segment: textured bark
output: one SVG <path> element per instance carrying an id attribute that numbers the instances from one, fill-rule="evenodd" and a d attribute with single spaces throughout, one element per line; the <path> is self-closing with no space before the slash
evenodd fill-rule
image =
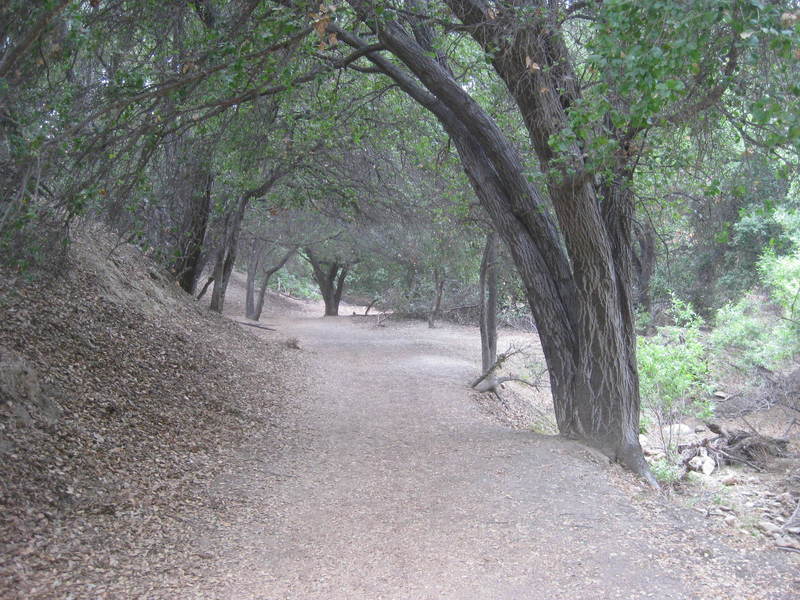
<path id="1" fill-rule="evenodd" d="M 635 292 L 636 305 L 642 312 L 650 314 L 652 307 L 651 282 L 655 267 L 656 256 L 655 251 L 655 233 L 651 224 L 647 223 L 637 231 L 636 239 L 638 251 L 634 256 L 634 267 L 636 279 Z"/>
<path id="2" fill-rule="evenodd" d="M 260 320 L 267 288 L 271 277 L 281 269 L 297 251 L 296 247 L 291 248 L 279 258 L 277 262 L 264 269 L 262 267 L 266 257 L 263 256 L 262 248 L 258 245 L 257 240 L 253 240 L 251 246 L 247 264 L 246 302 L 245 313 L 246 317 L 253 320 Z M 261 284 L 256 292 L 256 279 L 261 276 Z"/>
<path id="3" fill-rule="evenodd" d="M 174 265 L 174 270 L 178 282 L 182 289 L 189 293 L 194 295 L 196 283 L 200 273 L 203 247 L 209 215 L 211 200 L 211 192 L 213 177 L 210 173 L 203 174 L 204 184 L 203 190 L 192 190 L 185 213 L 182 228 L 183 236 L 179 247 L 180 253 Z"/>
<path id="4" fill-rule="evenodd" d="M 245 194 L 236 203 L 232 210 L 225 215 L 223 240 L 218 252 L 213 273 L 214 283 L 210 306 L 211 310 L 219 313 L 223 312 L 225 295 L 231 274 L 236 261 L 240 233 L 245 211 L 250 198 Z"/>
<path id="5" fill-rule="evenodd" d="M 495 363 L 497 358 L 497 241 L 495 232 L 487 234 L 480 272 L 480 326 L 482 357 L 482 370 L 485 374 Z"/>
<path id="6" fill-rule="evenodd" d="M 441 308 L 444 290 L 445 279 L 443 269 L 437 266 L 437 267 L 433 269 L 434 279 L 434 298 L 428 316 L 428 328 L 435 328 L 435 322 L 441 313 Z"/>
<path id="7" fill-rule="evenodd" d="M 567 124 L 566 110 L 579 95 L 564 42 L 545 17 L 531 18 L 528 27 L 504 31 L 501 18 L 486 21 L 487 4 L 454 1 L 447 3 L 494 59 L 493 64 L 517 102 L 543 170 L 547 173 L 547 191 L 560 227 L 551 222 L 544 197 L 524 176 L 521 157 L 485 111 L 474 101 L 437 57 L 420 43 L 424 36 L 413 37 L 396 22 L 381 24 L 377 31 L 380 42 L 413 73 L 414 77 L 372 52 L 368 58 L 439 119 L 454 143 L 473 188 L 510 251 L 525 286 L 547 361 L 557 421 L 562 435 L 585 441 L 651 480 L 638 440 L 639 399 L 630 288 L 630 219 L 633 209 L 629 180 L 631 174 L 622 163 L 613 181 L 601 190 L 583 168 L 581 148 L 569 148 L 553 169 L 549 139 Z M 365 21 L 371 18 L 368 2 L 350 1 Z M 356 47 L 365 46 L 359 39 L 338 30 L 340 39 Z M 541 66 L 537 71 L 525 67 L 531 59 Z"/>
<path id="8" fill-rule="evenodd" d="M 311 249 L 307 248 L 305 251 L 305 255 L 312 267 L 313 276 L 320 289 L 323 299 L 325 307 L 325 316 L 338 316 L 338 311 L 349 266 L 335 259 L 332 261 L 323 261 L 317 258 Z"/>

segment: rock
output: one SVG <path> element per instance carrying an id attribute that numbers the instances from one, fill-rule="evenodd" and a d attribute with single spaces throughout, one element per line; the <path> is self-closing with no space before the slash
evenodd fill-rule
<path id="1" fill-rule="evenodd" d="M 705 426 L 699 425 L 694 428 L 694 433 L 701 433 L 707 431 L 707 429 Z"/>
<path id="2" fill-rule="evenodd" d="M 675 447 L 682 445 L 692 444 L 700 441 L 700 437 L 694 433 L 693 429 L 684 424 L 674 424 L 672 425 L 664 426 L 661 431 L 661 434 L 664 444 Z"/>
<path id="3" fill-rule="evenodd" d="M 760 521 L 756 526 L 763 531 L 767 535 L 771 535 L 780 534 L 782 531 L 782 527 L 778 525 L 769 521 Z"/>
<path id="4" fill-rule="evenodd" d="M 714 459 L 708 456 L 702 456 L 698 455 L 691 459 L 688 464 L 689 468 L 694 471 L 701 472 L 705 475 L 710 475 L 715 470 L 716 466 Z"/>
<path id="5" fill-rule="evenodd" d="M 800 541 L 791 536 L 785 535 L 776 535 L 774 539 L 776 545 L 779 546 L 789 548 L 800 549 Z"/>
<path id="6" fill-rule="evenodd" d="M 681 423 L 663 426 L 662 429 L 662 434 L 666 437 L 673 437 L 671 438 L 681 437 L 689 435 L 694 432 L 692 430 L 689 426 Z"/>

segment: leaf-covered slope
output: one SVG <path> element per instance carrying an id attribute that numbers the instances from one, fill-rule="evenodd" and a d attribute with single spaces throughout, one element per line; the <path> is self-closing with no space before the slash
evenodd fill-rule
<path id="1" fill-rule="evenodd" d="M 17 590 L 21 597 L 64 597 L 65 589 L 84 590 L 87 583 L 106 581 L 114 589 L 130 591 L 144 573 L 170 565 L 185 548 L 177 542 L 194 514 L 205 509 L 199 487 L 217 473 L 215 457 L 267 423 L 276 423 L 281 384 L 276 374 L 285 368 L 280 346 L 263 342 L 226 320 L 212 314 L 167 281 L 160 271 L 132 247 L 113 249 L 113 241 L 101 233 L 71 245 L 68 271 L 54 280 L 3 272 L 0 299 L 0 344 L 8 355 L 21 357 L 38 380 L 43 400 L 62 414 L 54 424 L 30 407 L 33 423 L 15 413 L 13 403 L 27 401 L 5 393 L 0 401 L 0 590 Z M 274 369 L 263 369 L 265 358 Z"/>

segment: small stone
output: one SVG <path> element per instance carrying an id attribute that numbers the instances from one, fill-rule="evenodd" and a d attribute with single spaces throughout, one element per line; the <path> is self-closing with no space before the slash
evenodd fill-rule
<path id="1" fill-rule="evenodd" d="M 713 458 L 704 455 L 701 470 L 705 475 L 711 475 L 716 468 L 716 464 Z"/>
<path id="2" fill-rule="evenodd" d="M 711 457 L 698 455 L 691 459 L 688 464 L 690 469 L 696 471 L 701 472 L 706 475 L 710 475 L 715 470 L 716 466 L 715 462 Z"/>
<path id="3" fill-rule="evenodd" d="M 694 428 L 694 433 L 701 433 L 707 431 L 707 429 L 705 426 L 699 425 Z"/>
<path id="4" fill-rule="evenodd" d="M 776 535 L 774 539 L 776 545 L 789 548 L 800 549 L 800 541 L 790 536 L 784 535 Z"/>
<path id="5" fill-rule="evenodd" d="M 766 534 L 769 535 L 779 534 L 783 529 L 778 525 L 769 521 L 760 521 L 757 526 L 760 529 Z"/>
<path id="6" fill-rule="evenodd" d="M 693 430 L 688 426 L 681 423 L 664 426 L 662 429 L 662 435 L 665 442 L 671 444 L 675 444 L 675 445 L 683 443 L 691 436 L 693 436 Z"/>

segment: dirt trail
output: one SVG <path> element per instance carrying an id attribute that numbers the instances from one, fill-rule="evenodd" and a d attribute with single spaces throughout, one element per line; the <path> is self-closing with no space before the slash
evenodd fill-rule
<path id="1" fill-rule="evenodd" d="M 612 480 L 620 478 L 613 468 L 599 466 L 581 446 L 563 440 L 505 428 L 479 411 L 463 384 L 476 372 L 479 350 L 464 328 L 448 327 L 431 331 L 422 325 L 368 326 L 353 318 L 284 317 L 272 315 L 261 321 L 276 325 L 282 335 L 299 338 L 298 364 L 306 371 L 295 398 L 292 444 L 277 454 L 264 451 L 257 443 L 243 453 L 237 468 L 215 484 L 221 504 L 228 505 L 231 521 L 210 529 L 201 546 L 219 557 L 206 578 L 214 597 L 242 599 L 315 598 L 467 599 L 471 598 L 582 599 L 621 598 L 797 598 L 790 570 L 773 571 L 761 555 L 734 550 L 704 538 L 702 518 L 674 510 L 651 498 L 647 508 L 629 498 Z M 254 335 L 276 335 L 254 329 Z"/>

